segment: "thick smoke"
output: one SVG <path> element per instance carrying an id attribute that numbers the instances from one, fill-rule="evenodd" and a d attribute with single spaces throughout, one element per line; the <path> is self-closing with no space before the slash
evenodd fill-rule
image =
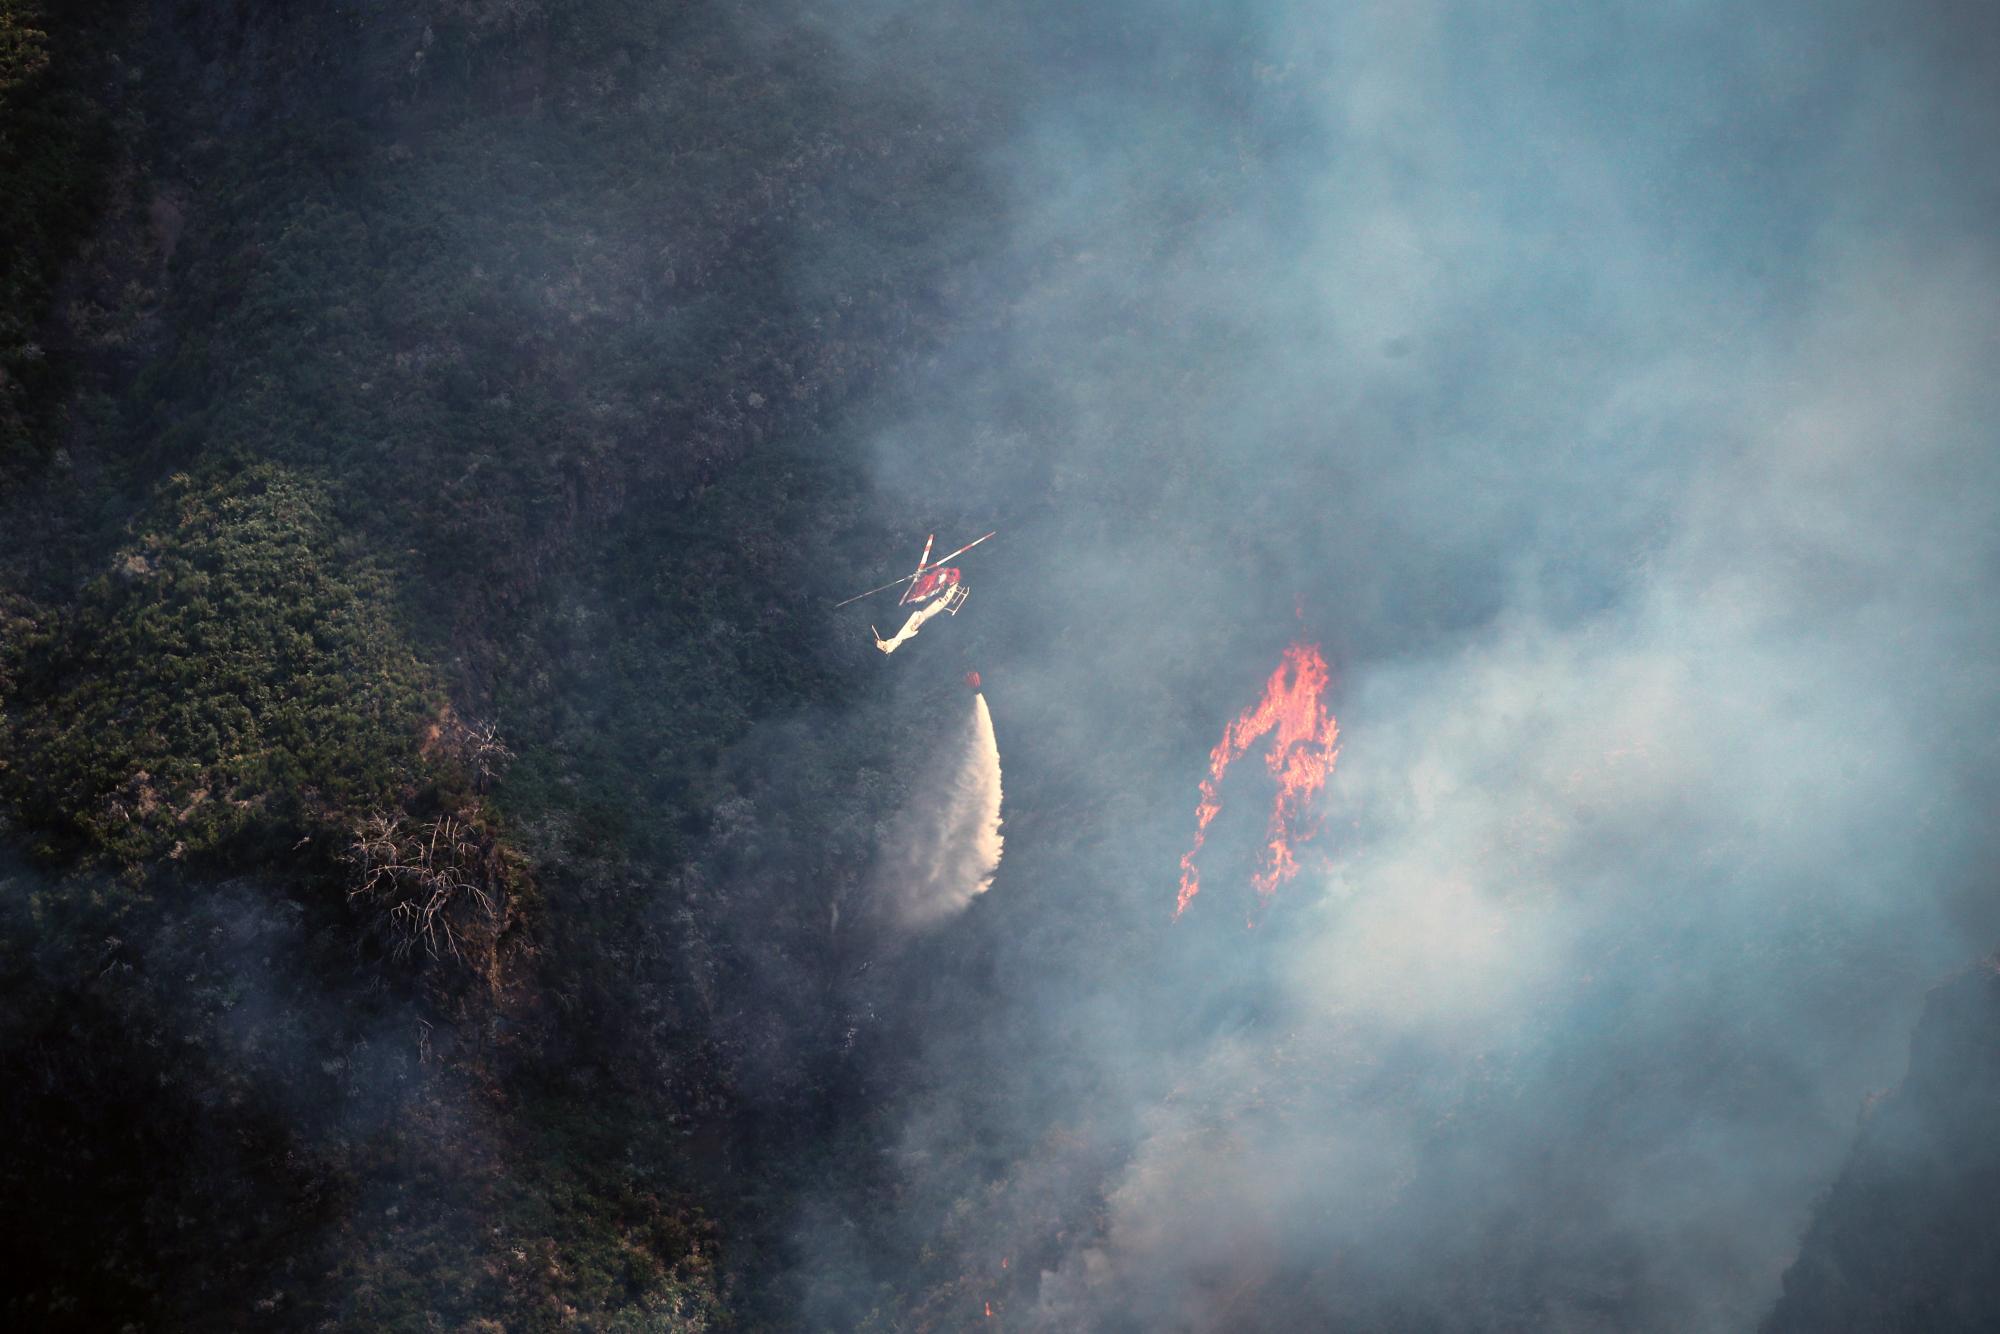
<path id="1" fill-rule="evenodd" d="M 931 926 L 960 912 L 991 886 L 1003 852 L 1001 827 L 1002 775 L 993 722 L 984 695 L 975 693 L 966 723 L 945 748 L 891 832 L 876 874 L 875 898 L 895 925 L 909 930 Z"/>
<path id="2" fill-rule="evenodd" d="M 962 273 L 959 341 L 888 390 L 856 426 L 877 452 L 885 504 L 930 513 L 944 497 L 996 507 L 1011 545 L 982 583 L 980 658 L 1010 673 L 1011 893 L 964 925 L 998 980 L 928 1018 L 922 1088 L 895 1111 L 906 1188 L 874 1236 L 814 1280 L 936 1292 L 941 1271 L 909 1262 L 959 1200 L 977 1200 L 959 1272 L 1014 1252 L 996 1307 L 1051 1328 L 1744 1329 L 1769 1307 L 1815 1194 L 1837 1170 L 1865 1095 L 1895 1079 L 1922 990 L 2000 937 L 1987 883 L 1996 782 L 1993 577 L 2000 568 L 1996 172 L 1981 130 L 1996 109 L 1976 59 L 1993 37 L 1953 8 L 1422 6 L 1272 1 L 1246 5 L 1120 4 L 1080 13 L 952 8 L 949 23 L 886 4 L 846 31 L 859 78 L 922 69 L 944 99 L 1007 83 L 988 160 L 1013 209 Z M 1175 864 L 1205 750 L 1304 616 L 1332 663 L 1345 752 L 1320 802 L 1320 853 L 1252 933 L 1219 875 L 1171 929 Z M 1057 1138 L 1119 1165 L 1051 1186 L 1045 1168 Z M 1012 1156 L 971 1167 L 953 1146 L 971 1138 Z"/>

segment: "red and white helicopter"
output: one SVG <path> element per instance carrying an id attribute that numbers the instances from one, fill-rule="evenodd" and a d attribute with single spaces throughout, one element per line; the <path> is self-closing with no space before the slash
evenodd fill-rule
<path id="1" fill-rule="evenodd" d="M 996 535 L 997 529 L 934 561 L 929 558 L 936 535 L 928 536 L 917 568 L 913 573 L 839 603 L 835 607 L 842 607 L 906 583 L 910 584 L 896 605 L 916 607 L 895 635 L 885 641 L 871 624 L 875 645 L 884 654 L 891 653 L 918 633 L 923 624 L 941 612 L 956 615 L 970 594 L 958 568 L 944 564 Z"/>

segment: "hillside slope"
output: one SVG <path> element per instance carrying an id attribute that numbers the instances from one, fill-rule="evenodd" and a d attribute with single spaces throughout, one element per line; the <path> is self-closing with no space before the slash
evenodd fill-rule
<path id="1" fill-rule="evenodd" d="M 1769 1334 L 1833 1331 L 1989 1331 L 2000 1323 L 2000 1140 L 2000 961 L 1991 959 L 1932 991 L 1911 1043 L 1909 1070 L 1903 1081 L 1871 1106 L 1851 1158 L 1819 1207 L 1784 1283 L 1784 1295 L 1763 1328 Z"/>
<path id="2" fill-rule="evenodd" d="M 859 577 L 879 546 L 855 471 L 823 434 L 827 415 L 922 341 L 938 217 L 971 200 L 958 129 L 892 90 L 838 82 L 810 27 L 766 29 L 727 5 L 372 3 L 46 6 L 0 3 L 0 153 L 6 153 L 8 278 L 0 304 L 0 824 L 13 855 L 0 876 L 0 1100 L 14 1130 L 0 1156 L 10 1250 L 0 1288 L 16 1322 L 80 1328 L 277 1324 L 702 1327 L 755 1247 L 720 1248 L 712 1214 L 738 1207 L 713 1148 L 822 1095 L 817 1074 L 744 1075 L 810 1009 L 809 984 L 757 961 L 824 932 L 822 909 L 785 926 L 786 884 L 707 904 L 689 855 L 732 792 L 723 759 L 751 722 L 842 696 L 857 656 L 824 653 L 818 583 Z M 811 827 L 828 893 L 861 873 Z M 911 201 L 893 234 L 851 225 L 883 211 L 881 191 Z M 865 822 L 868 792 L 822 813 Z"/>

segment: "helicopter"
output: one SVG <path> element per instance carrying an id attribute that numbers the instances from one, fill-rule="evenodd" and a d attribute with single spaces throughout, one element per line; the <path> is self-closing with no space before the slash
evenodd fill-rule
<path id="1" fill-rule="evenodd" d="M 936 560 L 930 560 L 936 534 L 928 535 L 916 569 L 910 574 L 836 604 L 837 609 L 908 583 L 897 605 L 916 607 L 895 635 L 885 640 L 874 626 L 870 627 L 876 649 L 887 655 L 916 635 L 926 622 L 941 613 L 956 615 L 969 596 L 969 587 L 963 582 L 960 569 L 945 564 L 998 534 L 995 530 Z"/>

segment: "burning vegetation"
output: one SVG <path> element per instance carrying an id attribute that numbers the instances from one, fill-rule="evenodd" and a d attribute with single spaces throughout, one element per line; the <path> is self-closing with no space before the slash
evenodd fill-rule
<path id="1" fill-rule="evenodd" d="M 1180 859 L 1181 877 L 1174 916 L 1177 921 L 1201 890 L 1196 862 L 1211 823 L 1222 808 L 1221 785 L 1230 766 L 1266 736 L 1272 737 L 1264 762 L 1277 784 L 1268 821 L 1265 852 L 1253 881 L 1261 907 L 1298 869 L 1294 847 L 1312 837 L 1314 826 L 1306 821 L 1306 807 L 1330 776 L 1338 755 L 1338 725 L 1322 699 L 1331 676 L 1318 646 L 1293 644 L 1269 679 L 1258 702 L 1230 721 L 1211 753 L 1196 809 L 1196 831 L 1191 845 Z"/>

